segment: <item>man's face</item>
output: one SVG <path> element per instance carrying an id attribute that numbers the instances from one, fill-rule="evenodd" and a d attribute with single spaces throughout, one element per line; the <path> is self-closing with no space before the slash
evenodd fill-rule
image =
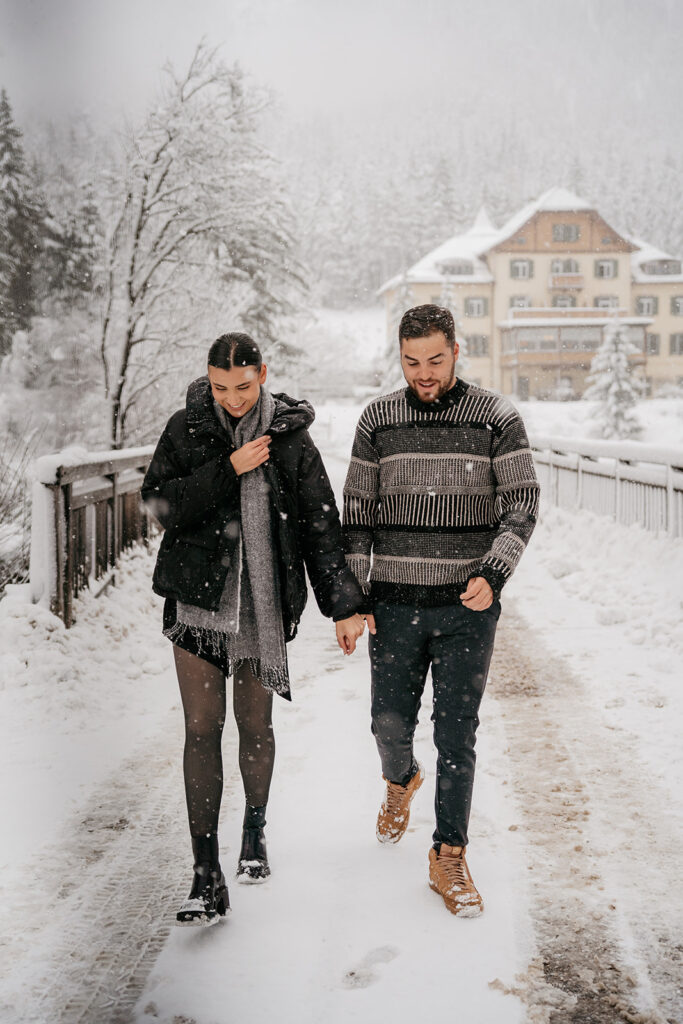
<path id="1" fill-rule="evenodd" d="M 401 364 L 406 381 L 413 392 L 422 402 L 432 402 L 438 399 L 452 387 L 455 379 L 455 364 L 458 353 L 457 340 L 452 346 L 442 331 L 438 330 L 424 337 L 401 340 Z"/>

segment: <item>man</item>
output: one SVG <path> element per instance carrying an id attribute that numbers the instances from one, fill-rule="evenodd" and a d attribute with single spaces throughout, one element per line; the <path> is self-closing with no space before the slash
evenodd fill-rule
<path id="1" fill-rule="evenodd" d="M 376 822 L 379 842 L 398 843 L 408 826 L 410 804 L 425 775 L 413 754 L 413 738 L 428 668 L 432 673 L 434 738 L 437 749 L 436 825 L 429 857 L 429 882 L 452 913 L 465 917 L 479 916 L 484 905 L 468 870 L 465 854 L 475 763 L 475 734 L 500 611 L 499 594 L 517 564 L 534 527 L 538 505 L 538 485 L 523 423 L 510 402 L 496 394 L 455 377 L 458 344 L 450 311 L 434 305 L 420 305 L 405 312 L 399 328 L 400 359 L 408 387 L 372 401 L 358 422 L 344 493 L 344 527 L 346 558 L 368 596 L 372 690 L 372 724 L 387 790 Z"/>

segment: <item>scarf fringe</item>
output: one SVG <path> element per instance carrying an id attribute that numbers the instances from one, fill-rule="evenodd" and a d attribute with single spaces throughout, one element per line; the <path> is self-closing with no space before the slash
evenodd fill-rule
<path id="1" fill-rule="evenodd" d="M 265 689 L 280 695 L 289 694 L 289 677 L 287 662 L 282 665 L 264 665 L 259 658 L 235 656 L 233 645 L 238 635 L 192 625 L 177 621 L 171 628 L 162 631 L 172 643 L 181 642 L 188 632 L 196 645 L 198 656 L 208 651 L 216 658 L 221 660 L 225 669 L 226 675 L 232 675 L 246 662 L 253 674 Z"/>

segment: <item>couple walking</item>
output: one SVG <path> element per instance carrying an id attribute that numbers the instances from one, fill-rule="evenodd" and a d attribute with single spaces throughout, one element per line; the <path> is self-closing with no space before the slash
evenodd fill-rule
<path id="1" fill-rule="evenodd" d="M 266 367 L 256 344 L 247 334 L 225 334 L 210 347 L 207 374 L 190 384 L 185 408 L 172 415 L 159 441 L 143 485 L 143 498 L 165 528 L 154 574 L 154 590 L 165 598 L 163 632 L 172 642 L 185 719 L 184 778 L 194 861 L 192 890 L 176 915 L 179 925 L 213 924 L 229 909 L 228 890 L 220 865 L 217 831 L 223 782 L 221 740 L 226 713 L 226 677 L 233 676 L 233 708 L 239 736 L 239 761 L 246 801 L 237 881 L 258 883 L 270 874 L 264 832 L 275 749 L 271 718 L 273 693 L 291 700 L 285 644 L 295 636 L 306 599 L 305 565 L 320 611 L 335 621 L 338 644 L 349 655 L 368 624 L 371 671 L 371 721 L 386 787 L 375 830 L 380 843 L 398 843 L 407 828 L 411 802 L 425 775 L 413 752 L 413 738 L 427 673 L 432 674 L 434 739 L 437 750 L 436 824 L 429 856 L 429 883 L 452 913 L 466 917 L 479 915 L 484 905 L 468 870 L 465 854 L 475 763 L 475 733 L 500 610 L 499 593 L 518 562 L 535 524 L 539 491 L 524 427 L 518 413 L 503 397 L 455 377 L 458 348 L 451 312 L 436 305 L 421 305 L 405 312 L 399 328 L 398 350 L 407 387 L 369 403 L 358 423 L 344 493 L 343 528 L 324 466 L 307 430 L 315 415 L 309 403 L 266 390 Z"/>

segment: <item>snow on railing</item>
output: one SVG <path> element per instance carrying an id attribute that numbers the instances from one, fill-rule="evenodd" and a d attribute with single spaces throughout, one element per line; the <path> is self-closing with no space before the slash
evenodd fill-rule
<path id="1" fill-rule="evenodd" d="M 140 502 L 141 484 L 153 453 L 153 446 L 112 451 L 96 452 L 72 449 L 39 458 L 36 463 L 31 522 L 30 600 L 47 604 L 69 627 L 73 620 L 73 599 L 83 587 L 90 586 L 98 593 L 113 581 L 116 562 L 122 550 L 133 543 L 147 538 L 152 520 Z"/>
<path id="2" fill-rule="evenodd" d="M 650 445 L 633 441 L 602 441 L 532 434 L 530 441 L 543 494 L 551 503 L 567 509 L 586 509 L 601 515 L 611 516 L 615 521 L 626 525 L 638 524 L 649 530 L 668 534 L 671 538 L 683 536 L 683 449 Z"/>

